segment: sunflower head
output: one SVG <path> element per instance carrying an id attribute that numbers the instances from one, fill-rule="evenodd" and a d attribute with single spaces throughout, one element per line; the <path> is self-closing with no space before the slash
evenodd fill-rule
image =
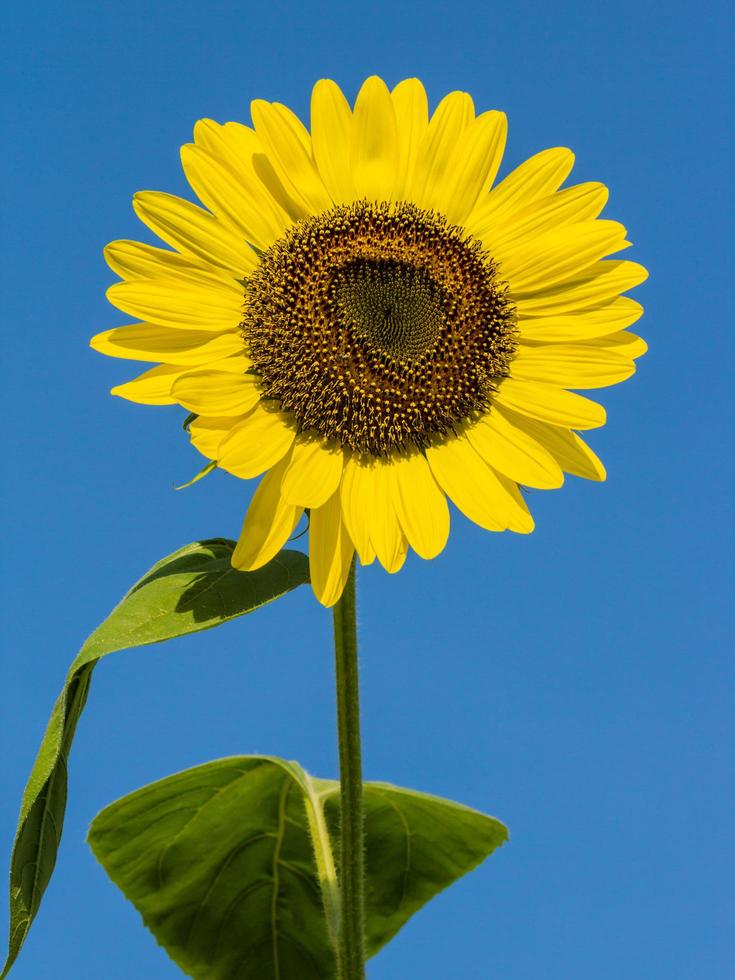
<path id="1" fill-rule="evenodd" d="M 467 93 L 450 92 L 429 115 L 425 89 L 413 78 L 390 90 L 375 76 L 364 83 L 352 107 L 334 82 L 323 80 L 313 88 L 310 132 L 284 105 L 254 101 L 251 125 L 202 120 L 181 155 L 185 173 L 204 208 L 164 193 L 137 194 L 135 211 L 169 248 L 117 241 L 106 249 L 107 261 L 123 280 L 108 291 L 112 303 L 141 321 L 97 335 L 91 345 L 114 356 L 160 363 L 113 393 L 147 404 L 179 404 L 198 416 L 189 428 L 194 446 L 219 467 L 247 480 L 261 475 L 232 561 L 241 569 L 256 569 L 277 554 L 308 508 L 312 582 L 318 599 L 330 606 L 341 594 L 355 550 L 365 565 L 377 558 L 390 573 L 401 568 L 409 547 L 426 559 L 442 551 L 450 529 L 447 499 L 484 529 L 529 532 L 534 525 L 520 487 L 560 487 L 564 472 L 604 480 L 603 465 L 576 432 L 605 423 L 604 409 L 570 389 L 597 388 L 627 379 L 646 344 L 627 330 L 643 310 L 623 293 L 647 277 L 642 266 L 610 256 L 628 246 L 623 226 L 600 218 L 608 193 L 598 182 L 563 187 L 574 157 L 563 147 L 539 152 L 495 185 L 506 138 L 506 116 L 494 110 L 477 115 Z"/>

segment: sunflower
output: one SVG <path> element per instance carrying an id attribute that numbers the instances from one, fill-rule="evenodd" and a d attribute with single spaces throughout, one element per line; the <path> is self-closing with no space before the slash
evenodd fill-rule
<path id="1" fill-rule="evenodd" d="M 92 348 L 111 356 L 161 363 L 112 392 L 145 405 L 179 404 L 195 416 L 188 427 L 193 445 L 219 468 L 244 479 L 260 477 L 232 561 L 242 570 L 253 570 L 274 558 L 308 510 L 310 569 L 315 595 L 328 607 L 340 597 L 356 551 L 362 565 L 377 560 L 391 574 L 401 568 L 409 547 L 427 560 L 442 552 L 449 534 L 448 498 L 471 520 L 487 530 L 529 533 L 535 526 L 520 487 L 557 489 L 567 473 L 598 481 L 606 477 L 600 461 L 576 432 L 605 424 L 603 407 L 570 389 L 593 389 L 625 380 L 647 345 L 627 329 L 643 312 L 639 304 L 622 294 L 648 276 L 640 264 L 610 257 L 629 245 L 623 225 L 599 218 L 609 193 L 601 183 L 588 182 L 560 189 L 574 165 L 570 149 L 553 147 L 536 154 L 494 185 L 506 141 L 506 116 L 497 110 L 476 114 L 469 94 L 452 91 L 429 117 L 426 92 L 418 79 L 407 79 L 390 91 L 380 78 L 367 78 L 352 109 L 336 83 L 317 81 L 311 97 L 311 133 L 286 105 L 256 100 L 251 108 L 253 126 L 200 120 L 181 155 L 186 177 L 205 208 L 166 193 L 143 191 L 134 197 L 135 213 L 170 249 L 129 241 L 113 242 L 104 255 L 121 280 L 106 295 L 116 307 L 140 321 L 93 337 Z"/>

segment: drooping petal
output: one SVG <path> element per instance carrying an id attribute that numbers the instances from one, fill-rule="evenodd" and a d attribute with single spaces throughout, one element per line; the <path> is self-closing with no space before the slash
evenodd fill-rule
<path id="1" fill-rule="evenodd" d="M 392 471 L 391 461 L 380 458 L 371 469 L 373 509 L 369 516 L 370 524 L 370 539 L 379 562 L 387 572 L 392 574 L 400 570 L 404 563 L 407 553 L 407 540 L 400 526 L 394 502 Z"/>
<path id="2" fill-rule="evenodd" d="M 337 490 L 325 504 L 311 511 L 309 533 L 309 557 L 311 584 L 316 597 L 324 606 L 331 607 L 341 596 L 348 578 L 354 553 L 354 548 L 343 521 L 340 494 Z"/>
<path id="3" fill-rule="evenodd" d="M 244 571 L 252 571 L 265 565 L 278 554 L 294 531 L 303 513 L 303 508 L 296 507 L 284 501 L 280 492 L 280 486 L 286 463 L 285 459 L 272 468 L 261 480 L 254 494 L 243 523 L 241 533 L 231 560 L 234 567 Z"/>
<path id="4" fill-rule="evenodd" d="M 398 519 L 411 547 L 421 557 L 428 560 L 437 556 L 444 548 L 448 539 L 450 520 L 445 496 L 439 487 L 424 456 L 416 452 L 405 455 L 396 455 L 393 459 L 393 500 Z"/>
<path id="5" fill-rule="evenodd" d="M 467 427 L 466 432 L 469 442 L 486 463 L 515 481 L 526 486 L 544 489 L 559 488 L 563 483 L 563 474 L 559 466 L 545 448 L 521 429 L 514 425 L 505 417 L 497 406 L 493 406 L 492 410 L 477 422 Z"/>
<path id="6" fill-rule="evenodd" d="M 324 184 L 333 201 L 338 204 L 351 202 L 357 197 L 351 171 L 352 111 L 342 91 L 334 81 L 322 78 L 314 86 L 311 99 L 311 131 L 314 157 Z"/>
<path id="7" fill-rule="evenodd" d="M 189 434 L 192 445 L 209 460 L 217 460 L 220 445 L 229 433 L 243 420 L 243 415 L 231 417 L 212 417 L 200 416 L 191 422 L 189 426 Z"/>
<path id="8" fill-rule="evenodd" d="M 389 90 L 383 81 L 376 76 L 371 76 L 363 83 L 355 103 L 352 127 L 351 154 L 351 173 L 357 196 L 374 201 L 390 201 L 395 188 L 399 156 L 398 137 L 395 114 Z"/>
<path id="9" fill-rule="evenodd" d="M 370 542 L 371 516 L 374 509 L 374 498 L 375 482 L 372 478 L 373 459 L 354 455 L 345 459 L 343 476 L 340 489 L 342 512 L 345 525 L 362 564 L 368 564 L 374 556 L 374 548 Z"/>
<path id="10" fill-rule="evenodd" d="M 151 369 L 143 373 L 134 379 L 111 389 L 111 394 L 121 397 L 127 400 L 141 404 L 156 405 L 171 405 L 176 404 L 176 400 L 171 394 L 171 388 L 174 382 L 183 374 L 189 371 L 190 367 L 183 367 L 179 365 L 168 365 L 164 364 Z"/>
<path id="11" fill-rule="evenodd" d="M 219 446 L 218 465 L 223 469 L 241 478 L 248 479 L 258 476 L 281 460 L 291 448 L 295 437 L 295 430 L 280 412 L 268 410 L 258 403 L 238 425 L 234 427 Z"/>
<path id="12" fill-rule="evenodd" d="M 293 504 L 314 509 L 322 506 L 335 492 L 339 485 L 343 468 L 343 451 L 339 446 L 328 444 L 324 440 L 302 435 L 298 435 L 295 441 L 289 461 L 285 471 L 281 491 L 284 499 Z"/>
<path id="13" fill-rule="evenodd" d="M 201 415 L 226 416 L 245 414 L 255 406 L 260 398 L 259 380 L 254 374 L 236 373 L 211 369 L 184 374 L 174 383 L 171 392 L 176 401 L 190 411 Z"/>
<path id="14" fill-rule="evenodd" d="M 172 388 L 179 378 L 191 372 L 191 365 L 180 365 L 162 364 L 145 372 L 134 379 L 111 389 L 112 394 L 136 403 L 152 405 L 169 405 L 178 404 L 172 393 Z M 228 372 L 243 373 L 250 365 L 249 360 L 242 355 L 237 355 L 216 361 L 210 366 L 218 372 Z"/>
<path id="15" fill-rule="evenodd" d="M 461 436 L 451 437 L 427 449 L 427 458 L 433 474 L 439 484 L 462 513 L 476 524 L 488 530 L 501 531 L 516 525 L 516 530 L 523 526 L 525 518 L 516 502 L 493 469 L 487 465 L 465 437 Z"/>
<path id="16" fill-rule="evenodd" d="M 502 407 L 506 407 L 531 417 L 557 425 L 583 430 L 594 428 L 604 425 L 606 418 L 606 411 L 601 405 L 573 392 L 544 383 L 518 380 L 509 378 L 502 382 L 497 393 L 493 396 L 493 400 Z"/>
<path id="17" fill-rule="evenodd" d="M 604 466 L 598 457 L 577 434 L 565 428 L 547 423 L 505 410 L 508 416 L 517 427 L 523 429 L 549 452 L 565 472 L 594 481 L 604 481 L 607 475 Z"/>

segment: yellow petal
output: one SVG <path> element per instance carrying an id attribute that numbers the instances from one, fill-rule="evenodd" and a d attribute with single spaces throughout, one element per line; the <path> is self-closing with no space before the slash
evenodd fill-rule
<path id="1" fill-rule="evenodd" d="M 492 254 L 501 254 L 515 244 L 530 240 L 569 224 L 576 224 L 597 218 L 608 200 L 608 189 L 601 183 L 590 182 L 573 186 L 534 202 L 519 211 L 507 212 L 498 218 L 491 215 L 484 225 L 469 224 L 468 229 L 474 236 L 482 239 Z"/>
<path id="2" fill-rule="evenodd" d="M 223 222 L 231 227 L 239 237 L 261 249 L 266 249 L 282 235 L 289 222 L 283 211 L 276 205 L 271 196 L 253 172 L 246 184 L 204 149 L 196 145 L 188 144 L 181 148 L 181 161 L 187 179 L 202 202 Z"/>
<path id="3" fill-rule="evenodd" d="M 248 183 L 252 175 L 255 155 L 264 153 L 264 149 L 254 130 L 240 123 L 232 122 L 220 124 L 211 119 L 204 118 L 197 121 L 194 128 L 194 143 L 205 150 L 224 165 L 244 183 Z"/>
<path id="4" fill-rule="evenodd" d="M 597 220 L 568 226 L 529 242 L 522 241 L 505 250 L 495 250 L 493 256 L 499 263 L 499 276 L 509 283 L 514 300 L 525 294 L 540 291 L 546 291 L 580 273 L 606 255 L 619 250 L 625 238 L 625 228 L 617 222 Z"/>
<path id="5" fill-rule="evenodd" d="M 242 351 L 242 339 L 234 332 L 220 334 L 204 331 L 172 329 L 155 324 L 135 323 L 99 333 L 91 339 L 90 346 L 101 353 L 121 358 L 146 361 L 163 361 L 171 364 L 192 365 L 203 365 Z"/>
<path id="6" fill-rule="evenodd" d="M 557 342 L 580 342 L 622 330 L 638 320 L 644 311 L 640 304 L 628 297 L 617 297 L 612 302 L 600 307 L 581 311 L 565 316 L 545 316 L 519 319 L 518 324 L 522 341 Z"/>
<path id="7" fill-rule="evenodd" d="M 260 397 L 259 380 L 255 375 L 210 369 L 205 371 L 197 371 L 182 375 L 174 384 L 171 392 L 177 402 L 190 411 L 204 416 L 233 416 L 247 413 L 256 405 Z"/>
<path id="8" fill-rule="evenodd" d="M 508 529 L 518 533 L 528 534 L 534 530 L 535 523 L 524 498 L 517 484 L 503 474 L 494 470 L 495 475 L 503 488 L 511 499 L 514 505 L 514 509 L 509 518 Z"/>
<path id="9" fill-rule="evenodd" d="M 554 344 L 531 347 L 520 345 L 511 366 L 512 377 L 517 380 L 537 381 L 566 388 L 587 389 L 603 387 L 624 381 L 635 373 L 635 364 L 631 359 L 601 346 L 596 346 L 594 342 L 586 345 L 570 345 Z"/>
<path id="10" fill-rule="evenodd" d="M 226 436 L 243 420 L 243 415 L 231 417 L 205 417 L 201 416 L 191 422 L 189 426 L 190 441 L 199 452 L 210 460 L 217 460 L 219 447 Z"/>
<path id="11" fill-rule="evenodd" d="M 190 368 L 172 365 L 161 365 L 147 371 L 130 381 L 112 388 L 110 393 L 139 404 L 156 405 L 169 405 L 176 404 L 176 400 L 171 395 L 171 386 L 182 374 L 187 372 Z"/>
<path id="12" fill-rule="evenodd" d="M 484 462 L 464 435 L 451 437 L 428 448 L 426 455 L 433 474 L 439 484 L 463 514 L 475 523 L 488 530 L 499 531 L 509 528 L 516 530 L 530 530 L 527 517 L 496 472 Z"/>
<path id="13" fill-rule="evenodd" d="M 519 212 L 532 202 L 545 197 L 557 190 L 572 170 L 575 155 L 568 148 L 551 148 L 534 155 L 514 170 L 490 192 L 484 199 L 479 201 L 468 221 L 468 227 L 482 227 L 491 219 L 497 222 L 506 215 Z"/>
<path id="14" fill-rule="evenodd" d="M 540 316 L 568 314 L 609 303 L 614 297 L 643 282 L 648 278 L 648 271 L 637 263 L 624 260 L 603 260 L 592 266 L 579 275 L 562 283 L 554 289 L 513 298 L 520 316 Z"/>
<path id="15" fill-rule="evenodd" d="M 268 159 L 280 181 L 300 208 L 304 216 L 318 213 L 329 208 L 332 203 L 312 156 L 310 148 L 311 140 L 303 125 L 290 109 L 278 103 L 268 103 L 262 100 L 254 100 L 250 106 L 255 129 L 267 152 Z"/>
<path id="16" fill-rule="evenodd" d="M 451 224 L 463 224 L 474 207 L 481 193 L 486 192 L 497 174 L 505 147 L 507 132 L 507 120 L 504 112 L 490 111 L 482 114 L 470 124 L 458 138 L 448 166 L 446 177 L 434 190 L 431 206 L 444 215 Z"/>
<path id="17" fill-rule="evenodd" d="M 373 507 L 369 516 L 370 528 L 370 539 L 378 559 L 387 572 L 393 574 L 403 566 L 407 553 L 407 540 L 400 527 L 393 499 L 394 495 L 393 489 L 392 466 L 389 460 L 378 459 L 371 469 L 369 478 L 373 482 L 372 491 Z"/>
<path id="18" fill-rule="evenodd" d="M 561 426 L 583 430 L 598 427 L 605 424 L 606 416 L 605 409 L 600 405 L 578 394 L 547 384 L 506 378 L 501 384 L 492 400 L 502 407 L 506 407 L 522 414 Z"/>
<path id="19" fill-rule="evenodd" d="M 349 203 L 357 197 L 351 172 L 351 156 L 352 112 L 346 99 L 338 85 L 330 79 L 320 79 L 314 86 L 311 99 L 311 131 L 314 157 L 326 189 L 335 203 Z"/>
<path id="20" fill-rule="evenodd" d="M 396 455 L 393 459 L 393 475 L 394 485 L 393 500 L 400 524 L 413 550 L 421 557 L 428 560 L 437 556 L 444 549 L 449 533 L 449 511 L 444 494 L 439 487 L 424 456 L 417 452 L 409 455 Z"/>
<path id="21" fill-rule="evenodd" d="M 567 429 L 508 411 L 508 416 L 517 427 L 524 430 L 550 453 L 565 472 L 584 478 L 596 481 L 605 481 L 606 472 L 603 464 L 596 455 L 579 436 Z"/>
<path id="22" fill-rule="evenodd" d="M 485 462 L 520 484 L 541 489 L 555 489 L 563 484 L 563 474 L 557 463 L 547 451 L 525 432 L 514 425 L 494 406 L 492 410 L 476 423 L 467 427 L 466 432 L 469 442 Z"/>
<path id="23" fill-rule="evenodd" d="M 409 191 L 411 200 L 422 208 L 433 208 L 435 200 L 440 199 L 445 182 L 451 178 L 450 168 L 454 159 L 455 149 L 461 136 L 474 120 L 474 109 L 471 97 L 466 93 L 457 91 L 448 94 L 439 104 L 433 114 L 417 156 L 413 177 Z"/>
<path id="24" fill-rule="evenodd" d="M 220 125 L 208 119 L 198 121 L 194 128 L 194 139 L 196 144 L 229 169 L 241 185 L 252 188 L 253 192 L 266 190 L 265 198 L 259 198 L 264 206 L 266 202 L 275 221 L 285 229 L 294 219 L 300 217 L 300 212 L 293 213 L 293 204 L 275 175 L 267 160 L 265 147 L 253 129 L 240 123 L 230 122 Z"/>
<path id="25" fill-rule="evenodd" d="M 242 297 L 243 289 L 242 284 L 232 275 L 199 259 L 183 256 L 176 252 L 158 248 L 141 242 L 120 240 L 110 243 L 104 250 L 104 255 L 108 265 L 124 280 L 147 279 L 163 279 L 171 281 L 178 281 L 191 286 L 230 290 Z"/>
<path id="26" fill-rule="evenodd" d="M 386 201 L 391 199 L 395 186 L 399 156 L 398 138 L 395 114 L 389 91 L 384 82 L 376 76 L 370 76 L 363 84 L 356 99 L 353 118 L 351 150 L 351 172 L 357 196 L 374 201 Z"/>
<path id="27" fill-rule="evenodd" d="M 281 491 L 284 499 L 291 503 L 311 508 L 321 507 L 337 490 L 342 475 L 343 463 L 343 451 L 337 446 L 330 445 L 320 439 L 300 434 L 295 441 L 289 463 L 285 471 Z"/>
<path id="28" fill-rule="evenodd" d="M 178 197 L 160 192 L 144 191 L 134 195 L 133 207 L 140 220 L 172 247 L 204 260 L 208 263 L 235 273 L 238 278 L 242 278 L 257 265 L 257 257 L 247 243 L 231 229 L 220 222 L 213 215 Z"/>
<path id="29" fill-rule="evenodd" d="M 343 475 L 340 491 L 343 520 L 362 564 L 369 564 L 374 556 L 374 548 L 370 542 L 371 516 L 374 510 L 374 490 L 375 482 L 372 478 L 372 468 L 374 464 L 372 458 L 355 455 L 345 459 Z"/>
<path id="30" fill-rule="evenodd" d="M 285 466 L 284 460 L 267 473 L 260 482 L 254 494 L 246 515 L 238 542 L 231 560 L 233 566 L 244 571 L 252 571 L 266 564 L 277 555 L 294 531 L 303 513 L 303 508 L 296 507 L 284 501 L 280 493 L 280 485 Z"/>
<path id="31" fill-rule="evenodd" d="M 312 588 L 319 602 L 328 607 L 334 605 L 341 596 L 348 578 L 354 553 L 353 546 L 342 519 L 340 493 L 336 492 L 325 504 L 311 511 L 309 531 L 309 553 L 310 573 Z"/>
<path id="32" fill-rule="evenodd" d="M 258 476 L 281 460 L 291 448 L 295 437 L 295 431 L 280 412 L 267 410 L 259 402 L 238 425 L 234 427 L 219 446 L 218 466 L 234 475 L 246 479 Z"/>
<path id="33" fill-rule="evenodd" d="M 165 280 L 135 280 L 117 283 L 107 290 L 107 298 L 115 306 L 128 314 L 150 322 L 176 329 L 221 332 L 237 329 L 242 319 L 242 296 L 226 288 L 204 287 Z"/>
<path id="34" fill-rule="evenodd" d="M 399 149 L 399 159 L 393 199 L 398 200 L 410 199 L 415 165 L 419 150 L 428 129 L 428 102 L 426 92 L 421 82 L 414 77 L 402 81 L 392 91 L 391 96 L 396 117 Z"/>
<path id="35" fill-rule="evenodd" d="M 600 348 L 617 353 L 626 358 L 635 359 L 645 354 L 648 349 L 647 343 L 640 337 L 626 330 L 621 330 L 614 333 L 597 338 L 585 346 Z"/>

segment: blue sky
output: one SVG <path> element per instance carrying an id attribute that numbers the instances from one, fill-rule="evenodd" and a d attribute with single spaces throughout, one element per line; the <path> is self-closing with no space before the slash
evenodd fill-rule
<path id="1" fill-rule="evenodd" d="M 365 75 L 422 77 L 433 101 L 454 87 L 471 92 L 479 109 L 502 108 L 510 115 L 506 169 L 545 146 L 568 145 L 577 152 L 576 180 L 600 179 L 612 188 L 606 215 L 624 222 L 652 278 L 635 294 L 648 309 L 640 328 L 652 348 L 633 380 L 602 394 L 610 422 L 589 440 L 609 467 L 606 485 L 570 479 L 562 491 L 533 493 L 537 530 L 529 537 L 489 534 L 456 517 L 447 551 L 431 564 L 413 558 L 397 578 L 370 567 L 359 579 L 366 776 L 451 797 L 496 815 L 510 826 L 512 843 L 422 911 L 369 967 L 369 980 L 578 980 L 721 980 L 735 952 L 727 937 L 733 790 L 731 563 L 732 289 L 731 108 L 725 103 L 733 21 L 724 4 L 566 3 L 367 4 L 128 2 L 124 4 L 15 2 L 2 7 L 2 287 L 5 369 L 2 612 L 5 637 L 0 854 L 9 855 L 20 796 L 54 699 L 76 649 L 132 582 L 159 557 L 198 537 L 236 536 L 250 487 L 221 473 L 181 494 L 171 491 L 201 465 L 180 431 L 180 410 L 144 408 L 109 397 L 108 388 L 131 375 L 130 366 L 90 352 L 88 336 L 124 321 L 103 299 L 111 277 L 101 257 L 105 242 L 142 234 L 128 202 L 138 188 L 187 193 L 177 157 L 197 118 L 245 119 L 250 98 L 279 99 L 305 115 L 314 79 L 333 76 L 352 98 Z M 99 668 L 71 761 L 69 809 L 57 871 L 14 975 L 18 980 L 159 978 L 180 976 L 93 859 L 83 840 L 90 820 L 108 802 L 155 778 L 224 755 L 261 752 L 295 758 L 320 777 L 336 775 L 329 616 L 305 588 L 255 615 L 204 635 L 108 658 Z"/>

